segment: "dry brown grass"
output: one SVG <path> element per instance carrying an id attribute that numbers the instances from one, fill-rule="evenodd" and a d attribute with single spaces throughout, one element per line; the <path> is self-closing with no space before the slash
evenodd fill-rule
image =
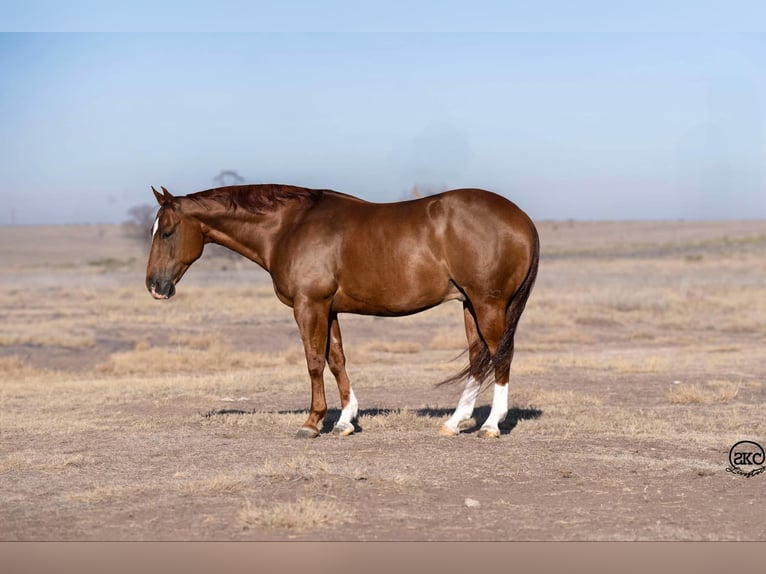
<path id="1" fill-rule="evenodd" d="M 81 468 L 94 464 L 94 459 L 91 455 L 77 454 L 57 454 L 41 456 L 40 452 L 35 450 L 12 452 L 0 460 L 0 475 L 7 474 L 15 474 L 33 471 L 40 472 L 59 472 L 74 468 Z"/>
<path id="2" fill-rule="evenodd" d="M 598 397 L 572 390 L 542 390 L 527 386 L 513 388 L 509 393 L 509 398 L 510 404 L 516 407 L 527 408 L 532 408 L 553 405 L 568 405 L 576 408 L 579 407 L 602 405 L 604 401 Z"/>
<path id="3" fill-rule="evenodd" d="M 423 350 L 423 346 L 419 343 L 406 341 L 371 341 L 361 346 L 360 349 L 361 353 L 368 352 L 374 352 L 400 354 L 412 354 L 419 353 Z"/>
<path id="4" fill-rule="evenodd" d="M 297 479 L 310 479 L 319 476 L 327 476 L 331 471 L 331 466 L 326 460 L 320 457 L 316 457 L 308 456 L 305 452 L 288 458 L 269 458 L 262 465 L 258 472 L 261 476 L 267 477 L 272 480 L 285 481 L 289 481 Z"/>
<path id="5" fill-rule="evenodd" d="M 0 356 L 0 380 L 5 381 L 10 381 L 16 379 L 26 379 L 30 377 L 41 377 L 47 375 L 53 375 L 48 370 L 40 369 L 32 366 L 22 358 L 15 355 L 9 356 Z"/>
<path id="6" fill-rule="evenodd" d="M 158 347 L 145 348 L 144 342 L 137 345 L 137 350 L 112 354 L 109 360 L 97 368 L 98 373 L 119 376 L 142 374 L 180 373 L 187 372 L 199 373 L 232 370 L 245 370 L 263 367 L 272 367 L 285 363 L 285 358 L 278 354 L 256 353 L 230 350 L 226 344 L 217 339 L 211 340 L 207 337 L 192 337 L 194 343 L 183 346 L 179 345 L 174 348 Z"/>
<path id="7" fill-rule="evenodd" d="M 519 353 L 512 364 L 511 373 L 511 377 L 529 377 L 548 373 L 551 369 L 551 358 L 543 356 L 526 354 Z"/>
<path id="8" fill-rule="evenodd" d="M 300 531 L 328 528 L 353 521 L 353 513 L 347 510 L 335 500 L 308 498 L 303 497 L 293 502 L 278 502 L 254 504 L 248 500 L 240 510 L 238 516 L 239 524 L 245 529 L 255 528 Z"/>
<path id="9" fill-rule="evenodd" d="M 0 334 L 0 346 L 8 347 L 21 345 L 46 346 L 70 348 L 90 348 L 96 345 L 95 336 L 91 333 L 79 333 L 70 331 L 70 326 L 64 326 L 57 322 L 56 324 L 40 325 L 28 325 L 23 328 L 17 327 L 16 333 L 8 334 Z"/>
<path id="10" fill-rule="evenodd" d="M 705 404 L 724 403 L 733 401 L 738 396 L 741 384 L 728 381 L 710 381 L 704 385 L 698 384 L 687 384 L 683 383 L 675 384 L 671 387 L 668 393 L 668 397 L 671 403 L 684 405 L 693 404 Z"/>
<path id="11" fill-rule="evenodd" d="M 145 494 L 149 488 L 145 485 L 138 484 L 134 485 L 115 485 L 99 486 L 89 490 L 65 493 L 65 500 L 90 504 L 110 504 L 115 502 L 124 501 L 138 495 L 139 496 Z"/>
<path id="12" fill-rule="evenodd" d="M 176 487 L 180 495 L 186 497 L 213 496 L 230 495 L 242 492 L 247 488 L 249 481 L 246 477 L 240 476 L 219 475 L 214 477 L 200 480 L 192 480 L 184 481 Z"/>
<path id="13" fill-rule="evenodd" d="M 656 355 L 636 356 L 600 356 L 594 353 L 582 353 L 578 354 L 561 354 L 552 360 L 558 367 L 582 369 L 611 371 L 620 374 L 637 374 L 656 373 L 666 370 L 672 364 L 668 357 Z"/>
<path id="14" fill-rule="evenodd" d="M 371 415 L 364 415 L 360 417 L 360 424 L 363 428 L 368 429 L 372 432 L 382 432 L 380 431 L 394 432 L 408 430 L 424 430 L 433 428 L 433 422 L 426 417 L 420 416 L 416 411 L 409 409 L 394 409 Z"/>
<path id="15" fill-rule="evenodd" d="M 433 337 L 427 347 L 432 350 L 452 350 L 461 351 L 466 349 L 468 345 L 465 334 L 462 331 L 453 329 L 449 331 L 444 330 L 440 331 Z"/>
<path id="16" fill-rule="evenodd" d="M 222 345 L 223 335 L 215 333 L 195 334 L 185 333 L 178 333 L 170 335 L 169 342 L 180 348 L 202 350 L 212 350 L 225 351 L 225 345 Z"/>

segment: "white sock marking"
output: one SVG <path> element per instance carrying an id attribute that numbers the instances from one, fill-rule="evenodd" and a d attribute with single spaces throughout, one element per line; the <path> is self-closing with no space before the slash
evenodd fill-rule
<path id="1" fill-rule="evenodd" d="M 342 409 L 340 418 L 337 423 L 338 426 L 344 426 L 348 423 L 350 425 L 352 420 L 357 417 L 358 409 L 358 402 L 352 389 L 350 389 L 348 404 Z"/>
<path id="2" fill-rule="evenodd" d="M 459 432 L 459 424 L 463 421 L 467 420 L 471 417 L 480 388 L 480 384 L 473 376 L 469 376 L 464 389 L 453 415 L 443 424 L 453 431 Z"/>
<path id="3" fill-rule="evenodd" d="M 499 423 L 506 417 L 508 410 L 508 390 L 509 384 L 503 385 L 494 384 L 494 389 L 492 405 L 490 413 L 486 421 L 482 426 L 482 428 L 490 428 L 499 431 Z"/>

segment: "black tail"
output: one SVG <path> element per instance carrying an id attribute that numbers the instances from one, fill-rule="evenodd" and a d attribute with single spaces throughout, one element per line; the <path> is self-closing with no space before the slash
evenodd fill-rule
<path id="1" fill-rule="evenodd" d="M 514 342 L 515 332 L 520 318 L 535 282 L 537 275 L 539 260 L 539 237 L 535 226 L 531 223 L 534 241 L 532 256 L 526 276 L 513 295 L 506 310 L 506 323 L 502 338 L 494 357 L 490 357 L 489 349 L 486 343 L 482 343 L 475 360 L 457 374 L 437 384 L 440 385 L 452 383 L 463 382 L 470 376 L 483 383 L 494 376 L 495 368 L 509 369 L 514 353 Z"/>

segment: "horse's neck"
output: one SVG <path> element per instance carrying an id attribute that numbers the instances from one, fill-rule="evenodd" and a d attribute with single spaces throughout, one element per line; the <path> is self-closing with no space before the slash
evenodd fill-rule
<path id="1" fill-rule="evenodd" d="M 271 255 L 276 238 L 280 234 L 282 218 L 279 213 L 254 214 L 239 212 L 235 215 L 216 206 L 212 209 L 183 209 L 202 224 L 204 233 L 207 241 L 224 246 L 253 261 L 268 271 L 270 266 Z"/>

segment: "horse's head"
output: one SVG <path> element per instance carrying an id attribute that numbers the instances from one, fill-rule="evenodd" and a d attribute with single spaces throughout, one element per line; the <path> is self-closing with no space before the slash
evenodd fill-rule
<path id="1" fill-rule="evenodd" d="M 178 201 L 162 186 L 162 195 L 151 187 L 160 206 L 152 231 L 153 237 L 147 266 L 146 279 L 146 287 L 155 299 L 167 299 L 175 295 L 175 286 L 192 263 L 201 256 L 204 246 L 204 237 L 200 223 L 182 213 Z"/>

